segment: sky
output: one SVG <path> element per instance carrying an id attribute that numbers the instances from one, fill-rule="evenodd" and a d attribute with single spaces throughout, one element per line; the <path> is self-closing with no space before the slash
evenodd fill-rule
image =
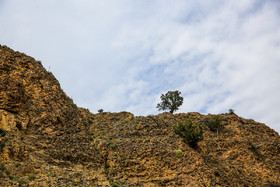
<path id="1" fill-rule="evenodd" d="M 143 115 L 158 114 L 162 112 L 157 110 L 156 106 L 160 101 L 160 95 L 169 91 L 179 90 L 185 102 L 176 113 L 196 112 L 216 114 L 228 112 L 232 108 L 237 115 L 264 123 L 280 133 L 280 0 L 274 0 L 187 0 L 58 0 L 39 1 L 35 0 L 0 0 L 0 44 L 25 53 L 41 61 L 45 68 L 53 73 L 60 83 L 62 88 L 74 101 L 78 106 L 86 108 L 95 113 L 100 109 L 110 112 L 128 111 L 136 115 Z"/>

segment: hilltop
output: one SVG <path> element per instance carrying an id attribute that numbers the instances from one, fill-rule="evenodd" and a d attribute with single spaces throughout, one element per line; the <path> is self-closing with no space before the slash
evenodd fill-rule
<path id="1" fill-rule="evenodd" d="M 251 119 L 245 119 L 234 114 L 203 115 L 198 113 L 183 113 L 177 114 L 163 113 L 158 115 L 142 116 L 135 116 L 129 112 L 109 113 L 105 112 L 94 114 L 86 109 L 77 107 L 61 88 L 59 83 L 51 72 L 46 71 L 40 61 L 4 46 L 0 46 L 0 186 L 159 186 L 280 186 L 280 138 L 279 134 L 264 124 L 256 122 Z M 174 131 L 173 127 L 183 120 L 191 120 L 196 124 L 200 124 L 203 128 L 203 140 L 198 143 L 197 147 L 191 147 L 178 135 Z M 207 124 L 207 120 L 216 117 L 220 119 L 220 127 L 216 130 L 211 130 Z"/>

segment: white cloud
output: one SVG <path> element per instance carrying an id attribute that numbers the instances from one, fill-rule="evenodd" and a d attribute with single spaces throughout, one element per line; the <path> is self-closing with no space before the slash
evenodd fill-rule
<path id="1" fill-rule="evenodd" d="M 279 117 L 280 73 L 280 40 L 279 3 L 275 1 L 247 0 L 238 2 L 234 1 L 186 1 L 182 0 L 170 1 L 165 0 L 143 1 L 92 1 L 88 0 L 48 1 L 34 1 L 7 0 L 0 3 L 0 43 L 24 52 L 42 61 L 46 68 L 50 67 L 61 83 L 66 92 L 75 100 L 78 105 L 89 108 L 94 112 L 101 108 L 107 111 L 117 111 L 128 110 L 138 115 L 157 114 L 156 104 L 161 94 L 169 90 L 179 89 L 184 97 L 184 103 L 179 112 L 196 111 L 214 113 L 226 112 L 230 108 L 235 109 L 237 114 L 263 122 L 280 132 Z"/>

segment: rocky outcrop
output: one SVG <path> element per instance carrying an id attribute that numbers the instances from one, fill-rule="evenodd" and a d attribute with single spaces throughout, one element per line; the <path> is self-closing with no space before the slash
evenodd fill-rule
<path id="1" fill-rule="evenodd" d="M 0 78 L 1 82 L 0 87 L 0 128 L 7 133 L 1 139 L 2 149 L 2 161 L 18 161 L 28 163 L 28 174 L 35 174 L 43 172 L 47 176 L 46 172 L 50 166 L 56 166 L 61 165 L 66 166 L 75 170 L 72 166 L 86 162 L 92 162 L 92 167 L 102 168 L 101 156 L 96 149 L 92 149 L 88 143 L 87 129 L 89 128 L 88 123 L 82 115 L 80 110 L 73 102 L 63 91 L 52 73 L 45 70 L 40 62 L 20 52 L 16 52 L 5 46 L 0 46 Z M 23 169 L 23 173 L 17 173 L 18 180 L 24 177 L 25 173 Z M 7 169 L 7 163 L 5 171 L 11 170 L 9 173 L 16 168 Z M 88 171 L 82 167 L 81 170 Z"/>
<path id="2" fill-rule="evenodd" d="M 55 124 L 63 125 L 70 124 L 68 123 L 74 124 L 79 116 L 77 107 L 73 103 L 73 102 L 62 90 L 58 82 L 50 72 L 47 72 L 39 61 L 35 61 L 32 57 L 29 57 L 22 53 L 16 52 L 4 46 L 0 48 L 0 58 L 1 62 L 0 67 L 0 77 L 1 81 L 0 90 L 1 97 L 0 98 L 0 110 L 8 112 L 15 116 L 24 118 L 22 126 L 24 130 L 28 125 L 32 125 L 31 128 L 35 128 L 35 126 L 40 126 L 48 124 L 57 125 Z"/>
<path id="3" fill-rule="evenodd" d="M 131 186 L 248 186 L 252 185 L 259 186 L 271 186 L 280 184 L 280 139 L 277 133 L 263 124 L 241 118 L 233 114 L 222 114 L 218 115 L 221 120 L 221 126 L 218 131 L 212 131 L 205 125 L 205 119 L 210 118 L 217 115 L 202 115 L 198 113 L 178 114 L 173 115 L 169 113 L 164 113 L 156 116 L 140 117 L 136 117 L 122 113 L 105 113 L 93 115 L 93 122 L 90 130 L 93 141 L 95 145 L 102 145 L 102 149 L 105 155 L 108 166 L 107 172 L 109 179 L 120 186 L 126 185 Z M 203 141 L 198 143 L 198 147 L 194 148 L 190 147 L 182 138 L 174 133 L 173 127 L 177 122 L 185 119 L 189 119 L 198 123 L 202 124 L 204 128 Z M 182 155 L 178 156 L 176 153 L 177 149 L 181 151 Z"/>
<path id="4" fill-rule="evenodd" d="M 0 46 L 0 182 L 0 186 L 275 186 L 280 185 L 280 137 L 276 132 L 265 125 L 257 122 L 239 117 L 234 114 L 204 115 L 198 113 L 176 114 L 165 113 L 154 116 L 135 116 L 129 112 L 92 114 L 86 109 L 78 108 L 68 96 L 64 93 L 55 77 L 49 72 L 44 69 L 40 62 L 20 52 L 16 52 L 5 46 Z M 173 126 L 184 120 L 190 120 L 197 124 L 201 124 L 203 131 L 203 139 L 195 148 L 191 147 L 178 135 L 174 133 Z M 219 127 L 216 131 L 208 127 L 208 121 L 214 117 L 218 117 L 220 121 Z"/>

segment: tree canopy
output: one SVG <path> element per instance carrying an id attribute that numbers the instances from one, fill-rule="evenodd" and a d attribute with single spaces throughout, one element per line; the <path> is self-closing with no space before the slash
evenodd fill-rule
<path id="1" fill-rule="evenodd" d="M 180 96 L 181 92 L 177 91 L 169 91 L 166 93 L 161 95 L 161 102 L 157 104 L 158 111 L 159 110 L 169 110 L 169 112 L 173 114 L 182 104 L 183 102 L 183 97 Z"/>

